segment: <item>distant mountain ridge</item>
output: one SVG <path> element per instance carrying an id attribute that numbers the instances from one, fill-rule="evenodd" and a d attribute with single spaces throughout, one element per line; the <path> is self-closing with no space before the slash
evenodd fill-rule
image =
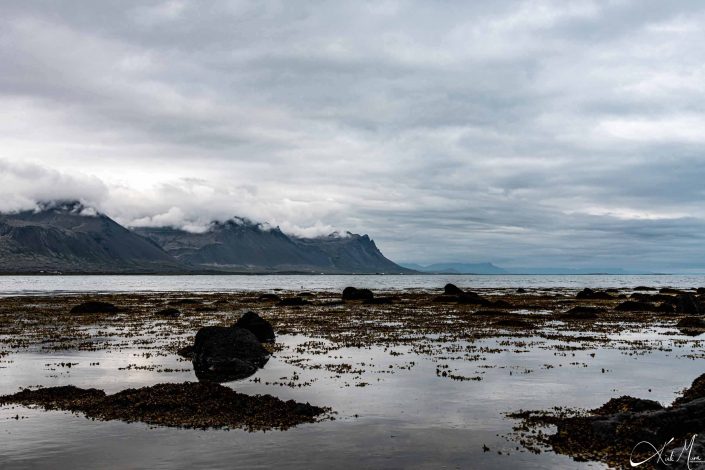
<path id="1" fill-rule="evenodd" d="M 488 275 L 598 275 L 617 275 L 640 274 L 654 274 L 649 272 L 635 271 L 631 271 L 620 268 L 572 268 L 550 267 L 535 267 L 505 268 L 499 267 L 491 263 L 436 263 L 428 265 L 423 265 L 411 263 L 402 263 L 403 266 L 423 273 L 434 274 L 465 274 Z"/>
<path id="2" fill-rule="evenodd" d="M 509 274 L 505 269 L 498 267 L 491 263 L 435 263 L 430 265 L 408 264 L 404 264 L 405 267 L 418 271 L 428 273 L 457 274 Z"/>
<path id="3" fill-rule="evenodd" d="M 265 228 L 261 225 L 241 218 L 235 218 L 224 222 L 213 223 L 205 233 L 190 233 L 183 230 L 171 228 L 136 228 L 135 232 L 154 242 L 177 259 L 192 266 L 217 270 L 254 271 L 252 270 L 317 272 L 332 273 L 403 273 L 411 271 L 396 264 L 386 258 L 367 235 L 347 234 L 343 236 L 335 235 L 313 238 L 300 238 L 286 235 L 278 228 Z"/>
<path id="4" fill-rule="evenodd" d="M 128 229 L 106 216 L 75 201 L 42 203 L 37 210 L 0 215 L 0 273 L 32 273 L 51 272 L 74 273 L 256 273 L 279 272 L 326 273 L 406 273 L 411 271 L 396 264 L 386 258 L 367 235 L 346 234 L 315 238 L 299 238 L 286 235 L 277 228 L 271 228 L 237 217 L 224 222 L 214 222 L 205 233 L 193 233 L 169 227 Z"/>

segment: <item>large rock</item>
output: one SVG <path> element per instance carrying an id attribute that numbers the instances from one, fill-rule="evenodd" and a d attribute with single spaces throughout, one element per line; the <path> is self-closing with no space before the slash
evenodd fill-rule
<path id="1" fill-rule="evenodd" d="M 576 298 L 583 300 L 608 300 L 614 298 L 609 293 L 600 291 L 596 291 L 589 288 L 586 288 L 581 291 L 577 293 Z"/>
<path id="2" fill-rule="evenodd" d="M 275 342 L 275 334 L 272 325 L 266 320 L 261 317 L 256 313 L 248 310 L 233 326 L 246 329 L 252 332 L 260 342 Z"/>
<path id="3" fill-rule="evenodd" d="M 611 400 L 588 415 L 572 416 L 554 416 L 549 423 L 556 426 L 557 433 L 548 437 L 547 441 L 557 453 L 570 455 L 581 460 L 598 460 L 607 463 L 612 467 L 627 468 L 631 458 L 637 463 L 653 457 L 645 468 L 663 468 L 653 466 L 657 449 L 663 448 L 663 458 L 673 456 L 674 461 L 668 461 L 664 468 L 696 468 L 698 460 L 693 460 L 688 464 L 688 449 L 681 455 L 677 446 L 695 440 L 691 456 L 700 458 L 703 447 L 702 433 L 705 421 L 705 375 L 701 375 L 670 407 L 663 407 L 656 401 L 625 396 Z"/>
<path id="4" fill-rule="evenodd" d="M 201 380 L 224 382 L 246 378 L 254 374 L 257 370 L 265 365 L 269 357 L 269 353 L 264 348 L 254 333 L 246 329 L 237 327 L 230 327 L 208 326 L 200 329 L 196 335 L 193 347 L 192 361 L 197 377 Z"/>
<path id="5" fill-rule="evenodd" d="M 353 287 L 346 287 L 342 293 L 342 300 L 357 300 L 370 301 L 375 297 L 372 291 L 368 289 L 360 289 Z"/>
<path id="6" fill-rule="evenodd" d="M 451 283 L 449 283 L 444 286 L 444 294 L 448 295 L 452 295 L 459 296 L 464 294 L 464 291 L 455 285 Z"/>
<path id="7" fill-rule="evenodd" d="M 675 307 L 676 309 L 676 313 L 682 313 L 690 315 L 699 315 L 703 313 L 703 309 L 695 297 L 692 294 L 684 293 L 677 296 Z"/>

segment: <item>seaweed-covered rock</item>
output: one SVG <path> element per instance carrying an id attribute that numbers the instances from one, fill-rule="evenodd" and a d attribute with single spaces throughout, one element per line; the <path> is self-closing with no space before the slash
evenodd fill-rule
<path id="1" fill-rule="evenodd" d="M 152 425 L 202 429 L 213 428 L 240 428 L 252 431 L 257 430 L 279 429 L 283 430 L 302 423 L 315 422 L 327 409 L 291 400 L 284 401 L 270 395 L 248 395 L 236 392 L 230 388 L 213 383 L 167 383 L 134 389 L 127 389 L 108 396 L 102 390 L 82 389 L 72 386 L 52 387 L 35 390 L 26 389 L 13 395 L 0 396 L 0 404 L 38 405 L 46 409 L 80 412 L 93 419 L 106 420 L 139 421 Z"/>
<path id="2" fill-rule="evenodd" d="M 694 380 L 690 387 L 684 390 L 681 397 L 679 397 L 674 401 L 674 405 L 678 405 L 702 398 L 705 398 L 705 374 L 703 374 Z"/>
<path id="3" fill-rule="evenodd" d="M 613 299 L 613 296 L 606 292 L 598 291 L 588 288 L 586 288 L 576 294 L 576 299 L 587 300 L 606 300 Z"/>
<path id="4" fill-rule="evenodd" d="M 705 420 L 705 374 L 702 374 L 670 407 L 663 407 L 658 402 L 626 396 L 612 399 L 589 414 L 570 415 L 566 413 L 522 412 L 512 416 L 523 418 L 530 427 L 533 423 L 538 425 L 555 424 L 557 432 L 552 435 L 540 435 L 539 440 L 551 446 L 555 452 L 572 456 L 577 459 L 602 461 L 615 468 L 625 468 L 636 467 L 629 462 L 645 462 L 656 463 L 655 452 L 664 456 L 673 456 L 673 460 L 668 462 L 667 468 L 695 468 L 687 463 L 690 455 L 699 458 L 700 454 L 679 453 L 678 446 L 684 443 L 694 442 L 694 452 L 703 448 L 703 438 L 693 436 L 702 433 Z"/>
<path id="5" fill-rule="evenodd" d="M 593 414 L 602 416 L 619 413 L 661 410 L 664 407 L 658 402 L 653 400 L 636 398 L 627 395 L 617 398 L 613 398 L 599 408 L 592 410 Z"/>
<path id="6" fill-rule="evenodd" d="M 178 309 L 171 307 L 167 308 L 165 308 L 160 310 L 155 313 L 155 315 L 160 317 L 175 318 L 180 317 L 181 313 Z"/>
<path id="7" fill-rule="evenodd" d="M 451 283 L 449 283 L 444 286 L 444 294 L 449 295 L 459 296 L 464 294 L 464 291 L 455 285 Z"/>
<path id="8" fill-rule="evenodd" d="M 693 295 L 688 293 L 678 294 L 676 301 L 675 309 L 677 313 L 682 313 L 690 315 L 699 315 L 703 314 L 703 310 L 701 306 Z"/>
<path id="9" fill-rule="evenodd" d="M 104 313 L 112 314 L 117 313 L 121 310 L 111 303 L 99 301 L 87 301 L 73 307 L 69 313 L 76 314 Z"/>
<path id="10" fill-rule="evenodd" d="M 346 287 L 342 293 L 342 300 L 346 301 L 351 300 L 356 300 L 369 301 L 373 299 L 374 295 L 372 291 L 368 289 L 360 289 L 353 287 Z"/>
<path id="11" fill-rule="evenodd" d="M 251 311 L 249 311 L 244 313 L 242 317 L 233 326 L 246 329 L 252 332 L 260 342 L 275 342 L 275 335 L 274 330 L 271 324 L 256 313 Z"/>
<path id="12" fill-rule="evenodd" d="M 246 329 L 237 327 L 229 327 L 210 326 L 202 328 L 197 332 L 194 343 L 192 361 L 197 377 L 201 380 L 224 382 L 245 378 L 252 375 L 268 361 L 269 353 L 264 349 L 254 333 Z"/>

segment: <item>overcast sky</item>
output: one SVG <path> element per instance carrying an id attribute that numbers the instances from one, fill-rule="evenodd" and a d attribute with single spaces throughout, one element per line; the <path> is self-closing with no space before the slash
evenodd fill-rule
<path id="1" fill-rule="evenodd" d="M 286 231 L 313 236 L 338 229 L 370 234 L 386 255 L 399 262 L 491 261 L 502 266 L 620 267 L 652 270 L 705 271 L 705 4 L 700 1 L 495 1 L 489 2 L 297 1 L 263 2 L 223 1 L 17 1 L 0 2 L 0 210 L 16 210 L 50 198 L 80 198 L 127 225 L 171 225 L 195 229 L 212 220 L 238 215 L 279 225 Z"/>

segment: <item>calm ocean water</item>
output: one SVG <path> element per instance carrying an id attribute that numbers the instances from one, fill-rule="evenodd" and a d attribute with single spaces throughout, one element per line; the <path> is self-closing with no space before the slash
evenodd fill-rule
<path id="1" fill-rule="evenodd" d="M 206 292 L 229 292 L 280 289 L 290 291 L 305 290 L 340 291 L 347 286 L 353 286 L 378 290 L 437 289 L 449 281 L 463 288 L 560 288 L 581 289 L 585 287 L 598 288 L 626 288 L 644 285 L 659 287 L 692 288 L 705 286 L 705 275 L 193 275 L 187 276 L 117 275 L 71 276 L 0 276 L 0 296 L 84 292 L 166 292 L 183 291 Z"/>

